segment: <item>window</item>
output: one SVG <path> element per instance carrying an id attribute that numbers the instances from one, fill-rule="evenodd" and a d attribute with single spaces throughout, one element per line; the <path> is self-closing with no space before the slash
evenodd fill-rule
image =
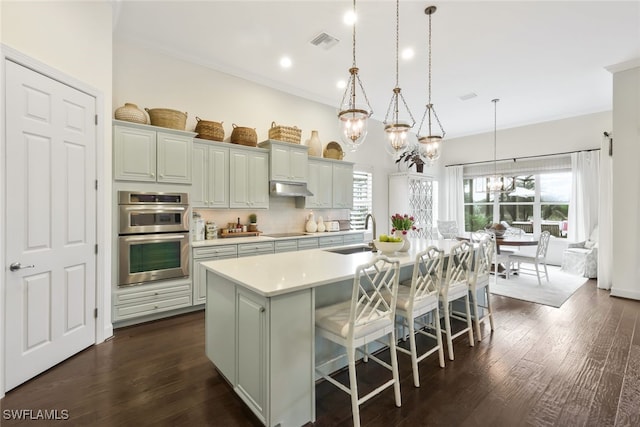
<path id="1" fill-rule="evenodd" d="M 353 207 L 350 213 L 350 225 L 352 230 L 365 230 L 365 221 L 366 215 L 372 211 L 372 173 L 370 172 L 360 171 L 354 170 L 353 175 Z"/>
<path id="2" fill-rule="evenodd" d="M 464 178 L 464 185 L 465 229 L 469 231 L 481 229 L 493 222 L 500 222 L 505 221 L 511 226 L 520 228 L 529 233 L 538 233 L 547 229 L 554 237 L 566 237 L 568 210 L 571 193 L 571 171 L 558 172 L 549 172 L 515 176 L 515 189 L 509 193 L 496 195 L 487 191 L 487 177 Z"/>

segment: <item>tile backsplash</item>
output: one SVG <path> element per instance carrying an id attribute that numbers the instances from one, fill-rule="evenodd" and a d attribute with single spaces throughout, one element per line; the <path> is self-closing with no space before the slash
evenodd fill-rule
<path id="1" fill-rule="evenodd" d="M 236 223 L 239 217 L 242 225 L 249 224 L 248 215 L 254 212 L 257 216 L 258 229 L 264 233 L 276 233 L 301 232 L 305 230 L 305 226 L 309 214 L 313 211 L 316 222 L 321 216 L 324 221 L 333 220 L 349 220 L 349 209 L 300 209 L 295 207 L 295 199 L 292 197 L 275 197 L 271 196 L 269 201 L 270 209 L 213 209 L 193 208 L 193 211 L 198 212 L 205 221 L 212 221 L 216 223 L 219 228 L 225 228 L 229 222 Z"/>

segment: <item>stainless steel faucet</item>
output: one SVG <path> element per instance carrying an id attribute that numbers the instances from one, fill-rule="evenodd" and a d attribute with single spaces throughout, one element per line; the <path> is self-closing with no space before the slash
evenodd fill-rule
<path id="1" fill-rule="evenodd" d="M 377 252 L 377 249 L 374 242 L 376 238 L 376 223 L 375 218 L 372 213 L 368 213 L 365 218 L 365 230 L 368 230 L 369 217 L 371 219 L 373 227 L 372 229 L 373 231 L 373 239 L 369 244 L 370 248 L 371 247 L 373 252 Z"/>

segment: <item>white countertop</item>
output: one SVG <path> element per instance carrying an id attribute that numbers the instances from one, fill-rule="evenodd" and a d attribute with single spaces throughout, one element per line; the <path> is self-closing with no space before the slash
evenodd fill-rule
<path id="1" fill-rule="evenodd" d="M 362 252 L 347 255 L 328 252 L 327 248 L 300 251 L 260 255 L 248 257 L 209 261 L 202 264 L 207 269 L 245 287 L 250 290 L 266 297 L 270 297 L 311 288 L 352 278 L 357 266 L 369 261 L 378 253 Z M 411 249 L 405 253 L 398 252 L 388 256 L 399 259 L 402 266 L 413 264 L 417 253 L 424 250 L 431 244 L 448 253 L 451 247 L 460 242 L 453 240 L 439 240 L 411 239 Z M 329 233 L 319 233 L 325 235 Z"/>
<path id="2" fill-rule="evenodd" d="M 190 245 L 193 247 L 202 247 L 222 245 L 248 243 L 254 243 L 279 240 L 298 239 L 326 237 L 351 234 L 364 233 L 364 230 L 346 230 L 348 231 L 306 233 L 298 236 L 278 237 L 274 237 L 262 235 L 258 236 L 240 237 L 220 238 L 207 240 L 195 241 Z"/>

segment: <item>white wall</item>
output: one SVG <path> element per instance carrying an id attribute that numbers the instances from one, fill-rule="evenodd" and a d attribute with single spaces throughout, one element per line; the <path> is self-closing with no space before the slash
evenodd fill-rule
<path id="1" fill-rule="evenodd" d="M 101 94 L 97 110 L 107 113 L 111 112 L 111 90 L 112 26 L 111 3 L 102 1 L 96 2 L 58 1 L 54 2 L 0 1 L 0 41 L 5 45 L 68 76 Z M 99 203 L 99 212 L 104 212 L 105 203 L 110 203 L 111 161 L 111 126 L 102 126 L 103 131 L 98 137 L 99 163 L 96 168 L 104 189 L 98 193 L 104 196 Z M 99 281 L 110 283 L 110 270 L 104 266 L 110 265 L 110 218 L 106 218 L 103 214 L 99 214 L 98 242 L 104 245 L 105 250 L 98 256 Z M 111 311 L 110 286 L 105 286 L 99 322 L 105 329 L 98 331 L 98 341 L 111 334 Z M 3 387 L 4 352 L 0 350 L 0 397 Z M 4 342 L 3 328 L 0 319 L 0 347 Z M 0 295 L 4 295 L 4 276 L 1 276 Z M 4 179 L 3 160 L 0 164 L 0 179 Z M 0 308 L 5 306 L 0 296 Z M 3 92 L 0 99 L 4 99 Z M 0 198 L 4 200 L 4 193 Z"/>
<path id="2" fill-rule="evenodd" d="M 115 40 L 114 45 L 113 86 L 113 110 L 127 102 L 136 104 L 141 108 L 170 108 L 188 113 L 186 130 L 195 130 L 196 116 L 204 120 L 223 122 L 225 141 L 229 140 L 232 130 L 232 124 L 256 128 L 259 142 L 268 139 L 268 131 L 273 121 L 279 124 L 302 128 L 302 144 L 309 138 L 312 130 L 317 130 L 324 147 L 330 141 L 339 141 L 336 108 L 310 101 L 205 67 L 168 56 L 148 48 Z M 355 153 L 347 153 L 345 160 L 373 168 L 374 178 L 374 215 L 378 218 L 388 217 L 387 200 L 387 174 L 396 170 L 396 166 L 385 153 L 382 144 L 383 127 L 381 123 L 372 121 L 366 143 Z M 258 211 L 260 229 L 267 232 L 300 231 L 304 228 L 304 220 L 310 210 L 294 208 L 293 198 L 271 198 L 269 211 Z M 201 211 L 206 219 L 212 219 L 220 225 L 235 220 L 239 215 L 243 222 L 250 211 L 209 210 Z M 317 216 L 322 215 L 324 219 L 348 219 L 348 210 L 320 210 L 313 213 Z M 342 91 L 336 90 L 336 105 L 342 96 Z"/>
<path id="3" fill-rule="evenodd" d="M 612 217 L 613 229 L 613 255 L 611 295 L 636 299 L 640 299 L 640 268 L 638 264 L 640 228 L 638 221 L 640 214 L 640 169 L 637 162 L 640 157 L 640 60 L 635 60 L 633 67 L 614 72 L 613 99 L 614 104 L 613 131 L 614 148 L 613 155 L 613 213 Z"/>

